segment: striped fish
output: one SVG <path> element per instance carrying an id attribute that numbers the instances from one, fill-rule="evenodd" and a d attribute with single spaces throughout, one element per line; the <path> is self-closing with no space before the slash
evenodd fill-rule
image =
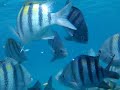
<path id="1" fill-rule="evenodd" d="M 30 1 L 26 3 L 22 8 L 19 13 L 17 21 L 17 29 L 18 29 L 16 33 L 17 33 L 20 38 L 25 44 L 33 40 L 48 39 L 53 39 L 54 37 L 54 35 L 52 31 L 51 31 L 49 26 L 56 24 L 58 24 L 58 25 L 73 29 L 74 30 L 76 30 L 76 27 L 70 23 L 67 19 L 67 16 L 69 13 L 72 5 L 71 2 L 64 7 L 64 8 L 59 11 L 55 13 L 51 13 L 49 4 L 48 3 L 50 2 L 40 2 L 42 3 L 38 2 L 30 2 Z"/>
<path id="2" fill-rule="evenodd" d="M 25 53 L 23 49 L 22 51 L 22 47 L 16 42 L 18 41 L 13 40 L 15 39 L 10 38 L 6 41 L 5 48 L 5 53 L 6 57 L 8 57 L 12 58 L 16 60 L 20 63 L 26 60 L 27 59 Z"/>
<path id="3" fill-rule="evenodd" d="M 54 39 L 49 39 L 48 42 L 49 46 L 52 48 L 53 54 L 54 54 L 52 59 L 50 60 L 52 61 L 56 61 L 54 60 L 65 58 L 67 55 L 67 51 L 64 47 L 64 46 L 60 37 L 56 31 L 53 31 L 55 36 Z"/>
<path id="4" fill-rule="evenodd" d="M 111 63 L 105 68 L 105 69 L 100 66 L 99 63 L 99 56 L 91 56 L 85 55 L 81 55 L 77 57 L 66 66 L 60 74 L 59 72 L 58 79 L 59 81 L 65 85 L 76 90 L 86 90 L 86 88 L 96 87 L 108 89 L 111 87 L 108 84 L 103 81 L 106 78 L 110 78 L 119 79 L 119 77 L 118 73 L 117 73 L 110 71 L 109 72 L 109 68 L 111 64 Z M 111 62 L 112 60 L 113 60 L 112 58 Z"/>
<path id="5" fill-rule="evenodd" d="M 68 36 L 64 38 L 69 41 L 73 41 L 81 43 L 85 43 L 85 45 L 88 41 L 88 31 L 86 23 L 84 19 L 84 17 L 81 11 L 77 8 L 73 6 L 72 7 L 68 16 L 67 15 L 67 19 L 78 29 L 76 30 L 68 29 L 67 27 Z M 67 0 L 67 4 L 66 2 L 67 5 L 70 1 L 71 0 Z"/>
<path id="6" fill-rule="evenodd" d="M 27 89 L 30 90 L 43 90 L 41 88 L 41 84 L 38 80 L 33 87 Z"/>
<path id="7" fill-rule="evenodd" d="M 14 59 L 8 58 L 3 59 L 5 60 L 0 61 L 0 90 L 26 90 L 26 89 L 31 82 L 32 80 L 31 76 L 27 70 L 21 65 L 17 63 Z"/>
<path id="8" fill-rule="evenodd" d="M 55 90 L 52 85 L 52 76 L 51 76 L 48 81 L 48 83 L 45 87 L 44 90 Z"/>
<path id="9" fill-rule="evenodd" d="M 101 53 L 100 57 L 102 60 L 104 62 L 108 64 L 110 62 L 111 56 L 115 55 L 112 65 L 113 63 L 113 66 L 118 67 L 120 67 L 120 34 L 116 34 L 112 36 L 105 41 L 100 49 Z"/>

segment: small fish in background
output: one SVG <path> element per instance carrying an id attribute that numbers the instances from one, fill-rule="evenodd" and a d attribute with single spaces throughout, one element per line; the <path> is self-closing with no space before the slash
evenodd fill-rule
<path id="1" fill-rule="evenodd" d="M 51 11 L 49 10 L 51 6 L 51 2 L 45 1 L 47 2 L 41 1 L 42 2 L 35 0 L 30 0 L 24 4 L 19 13 L 17 20 L 17 32 L 15 29 L 17 36 L 18 34 L 18 37 L 22 40 L 24 44 L 26 44 L 31 41 L 35 40 L 39 40 L 41 39 L 46 40 L 55 38 L 54 37 L 54 35 L 52 31 L 49 26 L 56 24 L 64 27 L 70 28 L 74 30 L 76 30 L 76 27 L 72 24 L 70 22 L 67 18 L 67 16 L 69 13 L 72 6 L 72 3 L 71 2 L 67 4 L 64 8 L 59 11 L 55 13 L 51 13 Z"/>
<path id="2" fill-rule="evenodd" d="M 99 56 L 100 55 L 96 56 L 81 55 L 77 57 L 67 65 L 66 66 L 60 73 L 59 72 L 56 78 L 63 84 L 66 86 L 67 86 L 75 90 L 86 90 L 88 88 L 97 87 L 106 89 L 110 89 L 110 87 L 105 81 L 104 83 L 104 79 L 109 78 L 115 79 L 119 79 L 119 77 L 120 77 L 118 73 L 111 71 L 109 71 L 109 69 L 113 60 L 114 56 L 111 60 L 111 61 L 106 68 L 102 68 L 99 64 Z"/>
<path id="3" fill-rule="evenodd" d="M 0 61 L 0 90 L 26 90 L 26 89 L 29 85 L 30 83 L 31 85 L 32 80 L 33 80 L 30 74 L 24 66 L 20 64 L 15 60 L 11 58 L 4 58 L 4 59 Z"/>
<path id="4" fill-rule="evenodd" d="M 66 37 L 64 38 L 69 41 L 73 41 L 86 44 L 88 41 L 88 31 L 86 23 L 84 19 L 84 17 L 81 11 L 77 8 L 73 6 L 72 6 L 71 10 L 67 18 L 77 29 L 77 30 L 68 29 L 67 27 L 68 36 Z M 68 4 L 70 1 L 71 0 L 67 0 L 66 4 Z"/>
<path id="5" fill-rule="evenodd" d="M 68 55 L 67 51 L 64 47 L 64 46 L 60 37 L 56 31 L 53 31 L 55 36 L 54 39 L 50 39 L 49 38 L 48 43 L 52 49 L 53 53 L 53 58 L 51 60 L 52 62 L 58 59 L 60 59 L 64 58 Z"/>
<path id="6" fill-rule="evenodd" d="M 45 86 L 44 90 L 56 90 L 53 88 L 52 81 L 53 83 L 52 79 L 52 76 L 51 76 L 48 81 L 49 82 L 45 84 Z"/>
<path id="7" fill-rule="evenodd" d="M 100 59 L 104 62 L 108 64 L 110 62 L 112 54 L 113 55 L 115 55 L 112 65 L 112 66 L 116 66 L 114 67 L 119 68 L 120 66 L 120 34 L 116 34 L 112 36 L 105 41 L 100 49 L 101 52 Z"/>
<path id="8" fill-rule="evenodd" d="M 30 90 L 43 90 L 41 88 L 41 84 L 38 80 L 33 87 L 27 89 Z"/>
<path id="9" fill-rule="evenodd" d="M 5 45 L 5 53 L 6 57 L 8 57 L 12 58 L 16 60 L 20 63 L 25 62 L 23 61 L 27 60 L 27 58 L 25 54 L 25 51 L 19 43 L 18 45 L 18 43 L 15 39 L 11 38 L 8 38 Z"/>

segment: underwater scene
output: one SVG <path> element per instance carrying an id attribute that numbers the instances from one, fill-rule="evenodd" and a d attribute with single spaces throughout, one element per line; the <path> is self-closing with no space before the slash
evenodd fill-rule
<path id="1" fill-rule="evenodd" d="M 120 0 L 0 0 L 0 62 L 0 90 L 120 90 Z"/>

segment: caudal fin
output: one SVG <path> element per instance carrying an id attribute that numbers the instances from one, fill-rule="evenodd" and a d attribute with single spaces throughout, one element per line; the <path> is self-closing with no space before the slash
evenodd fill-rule
<path id="1" fill-rule="evenodd" d="M 67 17 L 69 14 L 72 7 L 71 1 L 70 3 L 69 3 L 62 9 L 56 13 L 52 13 L 52 15 L 53 23 L 58 24 L 58 25 L 66 27 L 71 29 L 76 30 L 76 28 L 67 18 Z"/>

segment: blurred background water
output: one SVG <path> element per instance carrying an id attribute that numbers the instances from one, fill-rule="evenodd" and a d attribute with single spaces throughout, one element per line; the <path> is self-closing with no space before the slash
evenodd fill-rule
<path id="1" fill-rule="evenodd" d="M 24 65 L 29 71 L 31 74 L 34 80 L 34 83 L 36 80 L 40 80 L 41 83 L 45 83 L 52 74 L 53 76 L 53 77 L 70 61 L 75 57 L 80 54 L 87 52 L 90 48 L 92 48 L 97 52 L 100 47 L 105 40 L 106 39 L 116 33 L 119 33 L 120 29 L 120 0 L 75 0 L 71 0 L 74 6 L 75 6 L 81 10 L 83 14 L 88 27 L 89 35 L 89 40 L 88 44 L 81 44 L 64 40 L 64 37 L 66 33 L 64 28 L 57 26 L 53 29 L 59 28 L 57 30 L 63 40 L 63 42 L 69 54 L 65 59 L 59 60 L 53 63 L 50 63 L 50 59 L 52 58 L 52 53 L 49 46 L 48 45 L 47 41 L 36 41 L 31 43 L 24 47 L 27 49 L 30 49 L 30 51 L 26 53 L 28 58 L 28 61 L 25 62 Z M 0 58 L 2 59 L 4 56 L 4 49 L 3 47 L 7 38 L 9 37 L 13 37 L 16 38 L 14 34 L 12 33 L 11 28 L 11 27 L 15 28 L 17 16 L 19 11 L 22 6 L 24 2 L 24 0 L 0 0 Z M 55 0 L 55 2 L 52 9 L 54 12 L 59 10 L 60 9 L 65 5 L 66 1 L 67 0 Z M 54 77 L 54 80 L 53 85 L 56 89 L 57 90 L 70 90 L 68 89 L 56 81 Z"/>

